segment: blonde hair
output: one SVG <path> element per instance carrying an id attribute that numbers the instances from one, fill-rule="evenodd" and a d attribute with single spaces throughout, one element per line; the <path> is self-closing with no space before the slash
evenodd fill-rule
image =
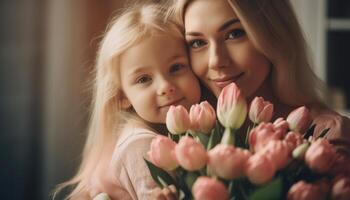
<path id="1" fill-rule="evenodd" d="M 304 104 L 322 104 L 321 93 L 322 95 L 323 85 L 312 69 L 311 61 L 308 57 L 307 46 L 300 26 L 290 3 L 288 0 L 228 0 L 237 16 L 240 20 L 247 33 L 248 37 L 257 49 L 269 59 L 273 66 L 271 76 L 272 80 L 273 91 L 280 101 L 288 105 L 294 106 Z M 172 10 L 175 14 L 179 23 L 183 26 L 185 11 L 190 3 L 199 0 L 175 0 Z"/>
<path id="2" fill-rule="evenodd" d="M 123 93 L 120 87 L 119 66 L 120 55 L 131 47 L 143 39 L 158 33 L 165 34 L 170 34 L 176 37 L 183 39 L 180 29 L 174 22 L 164 6 L 155 4 L 135 4 L 130 6 L 110 23 L 98 50 L 95 70 L 95 76 L 93 94 L 92 110 L 87 139 L 85 145 L 83 152 L 83 159 L 78 172 L 72 179 L 58 186 L 54 195 L 62 189 L 68 186 L 74 186 L 73 190 L 66 199 L 75 199 L 83 197 L 87 192 L 87 187 L 90 175 L 98 162 L 99 155 L 103 152 L 105 144 L 110 144 L 117 139 L 117 133 L 122 126 L 127 120 L 132 123 L 138 123 L 143 126 L 142 120 L 133 114 L 133 108 L 126 111 L 122 109 L 122 99 Z"/>

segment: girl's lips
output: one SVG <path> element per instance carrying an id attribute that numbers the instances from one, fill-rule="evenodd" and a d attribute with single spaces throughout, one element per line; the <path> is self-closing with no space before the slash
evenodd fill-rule
<path id="1" fill-rule="evenodd" d="M 181 98 L 176 100 L 163 104 L 165 105 L 160 106 L 161 108 L 166 107 L 170 106 L 169 107 L 172 105 L 176 105 L 175 106 L 179 105 L 182 100 L 184 100 L 184 98 Z"/>
<path id="2" fill-rule="evenodd" d="M 238 80 L 243 74 L 243 72 L 239 74 L 239 75 L 227 78 L 218 79 L 214 79 L 212 80 L 217 87 L 222 88 L 223 88 L 229 84 Z"/>

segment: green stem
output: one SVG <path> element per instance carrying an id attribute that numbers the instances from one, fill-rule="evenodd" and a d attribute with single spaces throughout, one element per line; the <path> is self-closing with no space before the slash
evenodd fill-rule
<path id="1" fill-rule="evenodd" d="M 235 145 L 234 131 L 229 128 L 225 128 L 225 129 L 221 142 L 221 144 L 234 145 Z"/>

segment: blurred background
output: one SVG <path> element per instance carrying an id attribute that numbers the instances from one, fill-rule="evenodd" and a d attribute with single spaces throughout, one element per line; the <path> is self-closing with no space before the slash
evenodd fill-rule
<path id="1" fill-rule="evenodd" d="M 55 185 L 68 179 L 74 174 L 81 159 L 81 152 L 85 138 L 85 132 L 88 116 L 88 107 L 91 98 L 88 81 L 91 76 L 97 46 L 108 21 L 118 9 L 122 7 L 127 0 L 73 0 L 1 0 L 0 5 L 0 140 L 0 193 L 1 199 L 14 200 L 43 200 L 51 198 L 50 194 Z M 326 95 L 331 106 L 349 117 L 350 103 L 350 81 L 346 76 L 350 74 L 349 50 L 350 46 L 350 0 L 290 0 L 295 8 L 309 44 L 317 75 L 326 82 L 330 89 Z"/>

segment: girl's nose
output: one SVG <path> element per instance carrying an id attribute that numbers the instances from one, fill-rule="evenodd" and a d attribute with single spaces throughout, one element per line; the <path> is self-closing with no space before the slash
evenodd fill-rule
<path id="1" fill-rule="evenodd" d="M 174 83 L 173 85 L 169 80 L 164 79 L 159 82 L 157 94 L 160 95 L 168 95 L 174 93 L 175 89 Z"/>
<path id="2" fill-rule="evenodd" d="M 210 47 L 209 52 L 209 54 L 208 67 L 215 70 L 219 69 L 223 67 L 227 67 L 228 66 L 230 61 L 230 57 L 227 50 L 225 46 L 218 44 L 214 44 Z"/>

